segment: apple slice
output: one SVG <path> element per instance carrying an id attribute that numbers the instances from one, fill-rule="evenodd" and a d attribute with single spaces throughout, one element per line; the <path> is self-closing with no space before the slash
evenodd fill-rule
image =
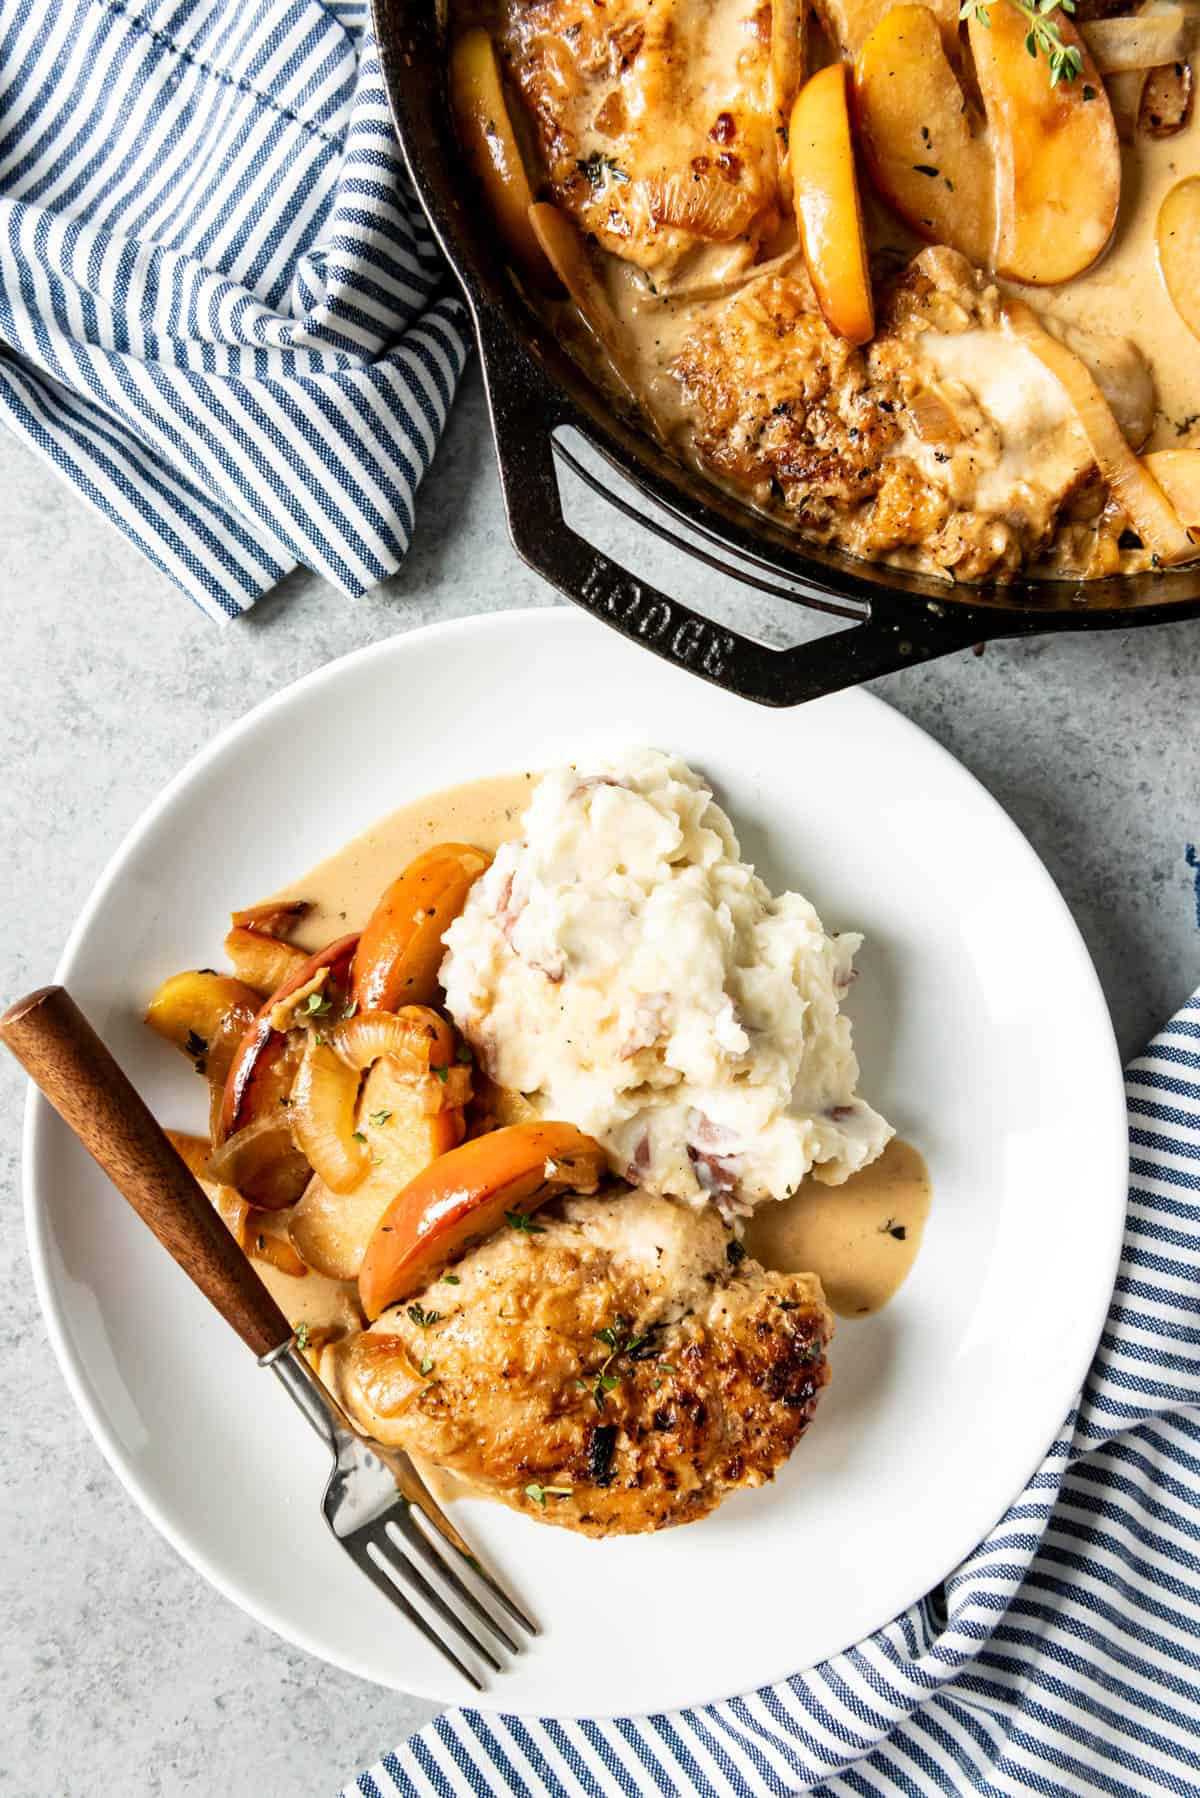
<path id="1" fill-rule="evenodd" d="M 260 1001 L 257 992 L 238 979 L 205 969 L 184 971 L 168 979 L 158 988 L 146 1012 L 147 1024 L 191 1059 L 199 1071 L 218 1081 L 225 1080 L 239 1044 L 257 1015 Z"/>
<path id="2" fill-rule="evenodd" d="M 326 969 L 330 980 L 344 987 L 359 938 L 356 932 L 333 942 L 297 964 L 278 989 L 262 1005 L 240 1041 L 229 1068 L 221 1110 L 219 1133 L 223 1139 L 256 1119 L 275 1115 L 281 1098 L 287 1098 L 295 1068 L 290 1069 L 286 1086 L 281 1083 L 287 1049 L 286 1034 L 272 1023 L 277 1009 Z"/>
<path id="3" fill-rule="evenodd" d="M 1120 145 L 1111 106 L 1091 55 L 1077 28 L 1061 9 L 1054 14 L 1063 45 L 1077 52 L 1082 66 L 1077 76 L 1052 84 L 1045 55 L 1031 56 L 1027 47 L 1028 18 L 1014 6 L 994 3 L 986 10 L 987 25 L 975 11 L 969 21 L 969 38 L 995 156 L 997 227 L 994 267 L 1002 276 L 1039 286 L 1066 282 L 1091 265 L 1106 247 L 1114 229 L 1121 190 Z"/>
<path id="4" fill-rule="evenodd" d="M 461 910 L 471 885 L 486 868 L 490 858 L 466 844 L 450 843 L 433 846 L 415 858 L 387 889 L 363 931 L 354 961 L 350 996 L 360 1010 L 393 1010 L 401 1004 L 430 1005 L 436 996 L 438 971 L 444 954 L 441 938 Z"/>
<path id="5" fill-rule="evenodd" d="M 318 1178 L 313 1179 L 293 1211 L 289 1226 L 291 1242 L 308 1266 L 335 1279 L 356 1279 L 373 1232 L 392 1202 L 424 1169 L 457 1146 L 463 1133 L 462 1110 L 454 1105 L 435 1112 L 428 1111 L 421 1082 L 400 1071 L 389 1057 L 382 1058 L 371 1068 L 360 1095 L 357 1122 L 368 1172 L 352 1192 L 336 1194 Z"/>
<path id="6" fill-rule="evenodd" d="M 523 1221 L 544 1201 L 562 1190 L 595 1192 L 607 1167 L 601 1146 L 571 1125 L 555 1121 L 514 1125 L 465 1142 L 416 1177 L 394 1198 L 372 1233 L 359 1274 L 360 1299 L 369 1320 L 430 1281 L 474 1240 L 483 1239 L 505 1223 L 507 1213 L 516 1227 L 536 1229 Z"/>
<path id="7" fill-rule="evenodd" d="M 1196 541 L 1200 543 L 1200 449 L 1153 452 L 1142 457 L 1142 463 L 1165 494 L 1182 523 Z"/>
<path id="8" fill-rule="evenodd" d="M 247 926 L 234 925 L 224 938 L 224 949 L 238 979 L 254 989 L 260 999 L 276 992 L 307 957 L 303 951 L 266 933 Z"/>
<path id="9" fill-rule="evenodd" d="M 832 330 L 855 345 L 867 343 L 874 334 L 873 304 L 848 109 L 848 69 L 843 63 L 833 63 L 812 76 L 798 94 L 790 116 L 789 151 L 795 210 L 805 257 L 821 311 Z"/>
<path id="10" fill-rule="evenodd" d="M 458 136 L 470 167 L 478 179 L 498 229 L 522 269 L 540 288 L 553 287 L 553 277 L 528 219 L 532 193 L 512 123 L 493 42 L 487 31 L 477 26 L 465 32 L 454 44 L 450 60 L 451 95 Z"/>
<path id="11" fill-rule="evenodd" d="M 1200 338 L 1200 175 L 1192 175 L 1176 183 L 1165 196 L 1158 213 L 1156 232 L 1159 264 L 1163 279 L 1175 308 L 1191 332 Z"/>
<path id="12" fill-rule="evenodd" d="M 943 32 L 932 10 L 922 5 L 901 5 L 888 10 L 861 48 L 853 75 L 856 130 L 874 184 L 881 195 L 918 236 L 953 247 L 980 268 L 989 263 L 994 233 L 993 164 L 984 138 L 974 134 L 966 99 L 945 53 Z"/>

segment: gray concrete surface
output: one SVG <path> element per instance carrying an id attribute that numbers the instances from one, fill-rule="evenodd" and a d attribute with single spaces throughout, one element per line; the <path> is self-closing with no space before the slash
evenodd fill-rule
<path id="1" fill-rule="evenodd" d="M 0 835 L 8 848 L 0 881 L 0 997 L 45 980 L 94 878 L 123 834 L 167 779 L 214 733 L 266 695 L 342 652 L 434 619 L 555 600 L 514 558 L 506 541 L 474 370 L 421 503 L 417 539 L 402 573 L 367 598 L 351 603 L 311 576 L 295 574 L 238 626 L 212 626 L 20 445 L 0 439 Z M 76 1416 L 50 1356 L 32 1292 L 20 1224 L 17 1180 L 22 1086 L 12 1067 L 0 1064 L 0 1178 L 7 1230 L 0 1317 L 4 1394 L 0 1480 L 0 1655 L 0 1793 L 30 1795 L 220 1794 L 224 1798 L 326 1794 L 431 1714 L 431 1707 L 359 1684 L 287 1647 L 240 1615 L 177 1559 L 118 1487 Z M 1066 894 L 1096 960 L 1124 1051 L 1131 1052 L 1200 978 L 1200 933 L 1188 842 L 1200 844 L 1199 625 L 994 646 L 878 683 L 879 693 L 922 725 L 981 777 L 1028 835 Z M 638 545 L 641 568 L 715 611 L 729 599 L 667 551 Z M 737 617 L 777 642 L 812 628 L 804 614 L 738 597 Z"/>

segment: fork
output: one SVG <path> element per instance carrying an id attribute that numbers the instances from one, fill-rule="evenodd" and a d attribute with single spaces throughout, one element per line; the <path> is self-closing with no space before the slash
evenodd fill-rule
<path id="1" fill-rule="evenodd" d="M 498 1674 L 504 1670 L 494 1644 L 519 1654 L 521 1645 L 479 1596 L 463 1567 L 512 1621 L 533 1636 L 538 1628 L 481 1562 L 443 1512 L 409 1456 L 371 1441 L 352 1424 L 310 1365 L 282 1311 L 133 1086 L 64 987 L 50 985 L 15 1003 L 0 1019 L 0 1037 L 102 1170 L 265 1368 L 269 1367 L 331 1453 L 333 1464 L 321 1505 L 326 1524 L 359 1569 L 477 1691 L 486 1688 L 470 1654 Z"/>

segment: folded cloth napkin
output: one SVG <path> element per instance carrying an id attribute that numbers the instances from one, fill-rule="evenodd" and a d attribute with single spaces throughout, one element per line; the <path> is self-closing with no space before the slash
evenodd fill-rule
<path id="1" fill-rule="evenodd" d="M 934 1794 L 1170 1794 L 1192 1798 L 1200 1791 L 1200 1265 L 1200 997 L 1198 992 L 1126 1072 L 1132 1173 L 1125 1239 L 1112 1305 L 1088 1381 L 1036 1475 L 980 1548 L 934 1593 L 862 1644 L 787 1682 L 701 1709 L 595 1723 L 451 1711 L 346 1786 L 341 1798 L 514 1793 L 573 1798 L 634 1798 L 661 1793 L 721 1798 L 809 1792 L 838 1798 Z M 1069 1270 L 1064 1270 L 1063 1303 L 1070 1304 Z"/>
<path id="2" fill-rule="evenodd" d="M 409 545 L 415 491 L 437 444 L 467 351 L 466 316 L 399 164 L 364 0 L 0 0 L 0 416 L 213 617 L 235 617 L 298 563 L 356 595 L 394 571 Z"/>

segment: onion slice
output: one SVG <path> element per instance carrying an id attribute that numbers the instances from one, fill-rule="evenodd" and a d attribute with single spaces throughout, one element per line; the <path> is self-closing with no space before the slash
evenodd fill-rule
<path id="1" fill-rule="evenodd" d="M 310 1037 L 292 1092 L 291 1125 L 296 1141 L 319 1178 L 335 1193 L 348 1193 L 361 1183 L 368 1169 L 366 1145 L 355 1137 L 355 1115 L 360 1076 L 326 1041 L 318 1042 Z"/>
<path id="2" fill-rule="evenodd" d="M 212 1181 L 234 1187 L 241 1196 L 251 1199 L 266 1209 L 277 1210 L 295 1203 L 310 1178 L 308 1164 L 296 1147 L 286 1117 L 268 1115 L 246 1125 L 212 1152 L 208 1162 L 207 1177 Z"/>
<path id="3" fill-rule="evenodd" d="M 1145 547 L 1166 566 L 1182 562 L 1200 554 L 1200 545 L 1195 544 L 1156 480 L 1130 448 L 1105 397 L 1087 367 L 1066 345 L 1047 331 L 1027 303 L 1006 297 L 1001 310 L 1008 333 L 1032 352 L 1062 386 L 1068 397 L 1098 466 L 1115 500 L 1121 505 Z"/>
<path id="4" fill-rule="evenodd" d="M 530 206 L 527 218 L 552 268 L 603 351 L 624 394 L 645 413 L 657 435 L 665 441 L 666 434 L 630 360 L 629 350 L 600 278 L 591 265 L 582 238 L 570 220 L 553 202 L 537 202 Z"/>
<path id="5" fill-rule="evenodd" d="M 771 31 L 769 77 L 772 119 L 778 158 L 780 196 L 786 210 L 790 205 L 791 183 L 789 168 L 789 131 L 792 107 L 806 75 L 808 0 L 773 0 L 771 8 Z"/>
<path id="6" fill-rule="evenodd" d="M 1187 57 L 1189 45 L 1188 21 L 1183 6 L 1171 5 L 1147 14 L 1096 20 L 1082 24 L 1079 28 L 1098 71 L 1102 75 L 1155 68 Z"/>
<path id="7" fill-rule="evenodd" d="M 349 1068 L 361 1073 L 386 1055 L 399 1073 L 418 1087 L 425 1112 L 434 1113 L 467 1103 L 471 1095 L 470 1068 L 457 1060 L 458 1042 L 453 1028 L 435 1011 L 424 1006 L 409 1006 L 396 1012 L 366 1011 L 339 1023 L 328 1034 L 328 1044 Z"/>

